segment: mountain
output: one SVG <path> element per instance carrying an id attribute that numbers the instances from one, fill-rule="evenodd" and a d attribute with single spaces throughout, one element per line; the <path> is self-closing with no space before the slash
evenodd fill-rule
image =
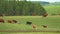
<path id="1" fill-rule="evenodd" d="M 52 5 L 56 6 L 60 5 L 60 2 L 56 2 L 54 3 L 50 3 L 50 5 Z"/>
<path id="2" fill-rule="evenodd" d="M 41 1 L 30 1 L 34 3 L 39 3 L 44 6 L 44 5 L 51 4 L 49 2 Z"/>
<path id="3" fill-rule="evenodd" d="M 60 4 L 60 2 L 48 3 L 50 2 L 40 1 L 30 1 L 34 3 L 39 3 L 43 6 L 59 6 Z"/>

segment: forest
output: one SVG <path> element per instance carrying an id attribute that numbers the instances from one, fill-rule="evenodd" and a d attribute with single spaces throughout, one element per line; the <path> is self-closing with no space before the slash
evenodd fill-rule
<path id="1" fill-rule="evenodd" d="M 39 16 L 45 14 L 46 14 L 46 10 L 39 4 L 41 3 L 33 3 L 30 1 L 25 1 L 27 0 L 21 1 L 12 0 L 14 1 L 2 0 L 0 0 L 0 14 L 5 14 L 7 16 L 34 16 L 32 15 L 36 16 L 34 15 Z"/>

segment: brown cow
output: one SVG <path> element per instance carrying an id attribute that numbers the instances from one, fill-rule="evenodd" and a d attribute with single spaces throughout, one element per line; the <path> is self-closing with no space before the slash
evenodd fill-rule
<path id="1" fill-rule="evenodd" d="M 60 15 L 59 13 L 58 15 Z"/>
<path id="2" fill-rule="evenodd" d="M 33 13 L 32 16 L 36 16 L 37 15 Z"/>
<path id="3" fill-rule="evenodd" d="M 17 21 L 15 20 L 8 20 L 9 23 L 17 23 Z"/>
<path id="4" fill-rule="evenodd" d="M 15 20 L 11 20 L 15 23 L 17 23 L 17 21 Z"/>
<path id="5" fill-rule="evenodd" d="M 0 19 L 0 22 L 4 23 L 4 19 Z"/>
<path id="6" fill-rule="evenodd" d="M 43 14 L 43 17 L 47 17 L 49 15 L 47 14 Z"/>
<path id="7" fill-rule="evenodd" d="M 12 23 L 12 20 L 8 20 L 9 23 Z"/>
<path id="8" fill-rule="evenodd" d="M 33 24 L 33 29 L 36 30 L 37 30 L 37 25 Z"/>
<path id="9" fill-rule="evenodd" d="M 47 26 L 45 25 L 41 25 L 44 27 L 42 28 L 47 28 Z"/>
<path id="10" fill-rule="evenodd" d="M 5 16 L 5 14 L 0 14 L 1 17 Z"/>

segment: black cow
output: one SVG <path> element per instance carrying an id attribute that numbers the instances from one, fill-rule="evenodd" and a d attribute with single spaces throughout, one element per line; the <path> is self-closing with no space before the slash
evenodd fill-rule
<path id="1" fill-rule="evenodd" d="M 26 24 L 31 25 L 32 23 L 33 22 L 27 21 Z"/>

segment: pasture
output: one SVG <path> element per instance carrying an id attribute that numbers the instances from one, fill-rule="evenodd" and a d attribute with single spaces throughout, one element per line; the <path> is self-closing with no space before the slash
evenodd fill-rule
<path id="1" fill-rule="evenodd" d="M 0 23 L 0 30 L 33 30 L 32 25 L 26 25 L 26 21 L 31 21 L 33 23 L 31 24 L 36 24 L 37 26 L 37 30 L 45 30 L 43 31 L 48 30 L 59 31 L 60 29 L 60 16 L 49 16 L 45 17 L 39 16 L 4 16 L 6 17 L 0 17 L 1 18 L 3 18 L 5 21 L 5 23 Z M 9 23 L 6 21 L 10 19 L 14 19 L 18 21 L 18 23 Z M 42 25 L 47 25 L 47 28 L 43 28 Z"/>
<path id="2" fill-rule="evenodd" d="M 7 32 L 9 33 L 6 32 L 2 33 L 4 32 L 0 32 L 0 34 L 60 34 L 60 33 L 56 33 L 50 32 L 19 32 L 15 33 Z"/>
<path id="3" fill-rule="evenodd" d="M 54 15 L 60 14 L 60 6 L 43 6 L 49 15 L 51 15 L 56 14 Z"/>

